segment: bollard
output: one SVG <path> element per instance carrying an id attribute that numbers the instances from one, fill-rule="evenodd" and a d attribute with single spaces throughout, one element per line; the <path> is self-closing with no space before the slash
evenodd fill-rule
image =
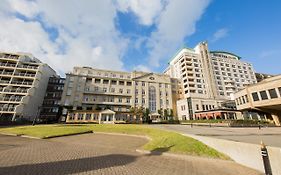
<path id="1" fill-rule="evenodd" d="M 265 174 L 268 175 L 272 175 L 272 171 L 271 168 L 268 154 L 267 149 L 264 143 L 261 141 L 261 153 L 264 166 Z"/>

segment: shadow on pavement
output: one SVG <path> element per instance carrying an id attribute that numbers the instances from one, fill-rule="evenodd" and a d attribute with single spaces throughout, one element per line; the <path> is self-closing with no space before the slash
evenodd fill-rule
<path id="1" fill-rule="evenodd" d="M 47 174 L 45 175 L 66 174 L 79 173 L 89 171 L 108 168 L 118 166 L 125 165 L 135 161 L 137 157 L 135 156 L 119 154 L 109 154 L 111 155 L 96 156 L 98 157 L 83 158 L 68 160 L 53 162 L 49 162 L 34 164 L 27 164 L 5 167 L 1 167 L 0 170 L 0 174 L 11 175 L 23 174 L 34 175 L 39 175 L 37 174 L 43 175 Z"/>
<path id="2" fill-rule="evenodd" d="M 172 145 L 168 147 L 155 148 L 157 149 L 152 150 L 150 154 L 146 155 L 148 156 L 155 155 L 161 155 L 165 152 L 168 152 L 170 149 L 171 148 L 175 145 Z"/>

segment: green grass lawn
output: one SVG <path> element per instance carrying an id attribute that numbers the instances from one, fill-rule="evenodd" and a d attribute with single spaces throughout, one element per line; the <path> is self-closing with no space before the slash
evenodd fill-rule
<path id="1" fill-rule="evenodd" d="M 0 133 L 5 133 L 20 134 L 43 138 L 71 134 L 80 133 L 90 131 L 99 132 L 114 133 L 118 133 L 140 135 L 147 136 L 153 139 L 143 146 L 143 149 L 151 151 L 165 151 L 175 153 L 186 154 L 190 155 L 208 157 L 213 158 L 226 159 L 230 159 L 223 154 L 192 138 L 184 136 L 180 134 L 173 132 L 154 128 L 150 128 L 144 125 L 131 125 L 127 124 L 119 125 L 104 124 L 106 125 L 90 124 L 83 125 L 47 125 L 25 126 L 20 127 L 4 128 L 0 129 Z"/>

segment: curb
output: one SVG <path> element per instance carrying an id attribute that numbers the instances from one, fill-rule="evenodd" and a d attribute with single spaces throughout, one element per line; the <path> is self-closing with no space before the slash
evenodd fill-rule
<path id="1" fill-rule="evenodd" d="M 77 133 L 68 134 L 55 136 L 47 136 L 40 138 L 41 137 L 36 137 L 27 135 L 19 134 L 4 133 L 0 133 L 0 134 L 8 136 L 13 136 L 26 138 L 35 139 L 49 139 L 59 137 L 71 136 L 75 135 L 86 134 L 93 133 L 92 129 L 91 131 L 88 131 Z"/>

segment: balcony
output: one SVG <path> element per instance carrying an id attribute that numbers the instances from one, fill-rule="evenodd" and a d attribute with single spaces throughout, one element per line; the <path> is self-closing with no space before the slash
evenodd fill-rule
<path id="1" fill-rule="evenodd" d="M 9 84 L 10 81 L 8 80 L 0 80 L 0 84 Z"/>
<path id="2" fill-rule="evenodd" d="M 32 86 L 33 82 L 17 81 L 12 81 L 11 84 L 20 85 Z"/>
<path id="3" fill-rule="evenodd" d="M 17 68 L 28 69 L 36 70 L 39 68 L 36 66 L 22 65 L 18 65 Z"/>
<path id="4" fill-rule="evenodd" d="M 0 107 L 0 111 L 10 112 L 14 112 L 15 111 L 15 107 Z"/>
<path id="5" fill-rule="evenodd" d="M 0 101 L 11 102 L 20 102 L 22 98 L 20 97 L 2 97 L 1 99 L 0 97 Z"/>
<path id="6" fill-rule="evenodd" d="M 14 73 L 12 72 L 8 72 L 2 71 L 1 73 L 0 71 L 0 75 L 12 75 Z"/>
<path id="7" fill-rule="evenodd" d="M 27 77 L 33 77 L 31 78 L 35 77 L 36 74 L 22 73 L 15 73 L 14 76 Z"/>
<path id="8" fill-rule="evenodd" d="M 16 67 L 16 64 L 6 63 L 0 63 L 0 67 Z"/>
<path id="9" fill-rule="evenodd" d="M 13 93 L 26 93 L 29 91 L 26 89 L 6 89 L 2 92 Z M 0 91 L 1 91 L 1 90 L 0 89 Z"/>

